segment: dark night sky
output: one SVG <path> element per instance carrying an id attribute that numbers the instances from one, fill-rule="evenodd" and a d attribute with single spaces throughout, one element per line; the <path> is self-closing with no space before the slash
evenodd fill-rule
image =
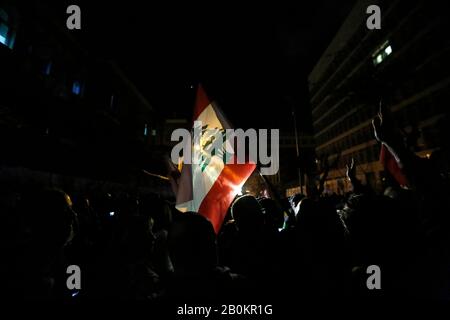
<path id="1" fill-rule="evenodd" d="M 181 4 L 173 2 L 165 4 L 146 1 L 81 1 L 72 0 L 65 3 L 79 4 L 82 12 L 82 30 L 75 35 L 89 51 L 95 55 L 115 60 L 155 108 L 168 117 L 175 111 L 180 115 L 191 117 L 195 91 L 190 87 L 201 81 L 206 88 L 208 94 L 218 101 L 235 127 L 282 127 L 290 115 L 289 109 L 283 103 L 283 96 L 295 91 L 301 95 L 308 74 L 334 35 L 353 4 L 353 0 L 336 1 L 330 0 L 300 1 L 294 6 L 276 2 L 254 5 L 233 4 L 228 2 L 211 1 L 208 5 L 193 2 Z M 299 108 L 304 107 L 304 103 L 299 102 Z"/>

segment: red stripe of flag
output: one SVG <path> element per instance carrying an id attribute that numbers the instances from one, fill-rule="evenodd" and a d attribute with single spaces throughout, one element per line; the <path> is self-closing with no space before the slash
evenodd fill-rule
<path id="1" fill-rule="evenodd" d="M 387 147 L 383 144 L 381 145 L 380 156 L 380 161 L 381 163 L 384 167 L 393 177 L 401 187 L 409 186 L 408 185 L 408 181 L 400 166 L 400 165 L 392 154 Z"/>
<path id="2" fill-rule="evenodd" d="M 196 121 L 199 117 L 200 115 L 211 102 L 210 101 L 203 88 L 201 84 L 198 86 L 197 93 L 195 106 L 194 108 L 193 121 Z"/>
<path id="3" fill-rule="evenodd" d="M 256 164 L 250 163 L 245 164 L 226 164 L 223 170 L 202 202 L 198 212 L 209 219 L 213 225 L 216 235 L 219 231 L 228 209 L 236 195 L 236 188 L 248 179 L 256 167 Z"/>

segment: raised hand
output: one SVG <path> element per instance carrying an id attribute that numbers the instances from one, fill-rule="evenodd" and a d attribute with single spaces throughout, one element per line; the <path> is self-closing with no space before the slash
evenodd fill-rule
<path id="1" fill-rule="evenodd" d="M 354 158 L 352 158 L 351 161 L 350 166 L 348 163 L 346 166 L 346 174 L 347 178 L 351 181 L 354 181 L 356 178 L 356 168 Z"/>
<path id="2" fill-rule="evenodd" d="M 379 108 L 379 110 L 376 117 L 372 120 L 372 124 L 374 131 L 374 135 L 377 141 L 382 142 L 384 142 L 386 137 L 386 125 L 383 125 L 383 115 L 385 112 L 385 108 L 382 103 L 382 101 L 380 101 Z"/>
<path id="3" fill-rule="evenodd" d="M 378 116 L 377 116 L 372 120 L 372 124 L 374 132 L 375 139 L 380 142 L 383 142 L 385 137 L 384 137 L 383 133 L 382 124 L 382 118 L 381 118 Z"/>
<path id="4" fill-rule="evenodd" d="M 380 101 L 379 109 L 376 117 L 372 120 L 372 124 L 374 131 L 374 135 L 377 141 L 384 143 L 393 144 L 391 143 L 399 144 L 399 135 L 394 130 L 394 126 L 388 110 L 386 106 Z"/>

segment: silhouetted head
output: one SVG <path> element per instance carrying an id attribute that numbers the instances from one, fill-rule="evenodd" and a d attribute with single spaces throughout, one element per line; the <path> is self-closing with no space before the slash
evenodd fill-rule
<path id="1" fill-rule="evenodd" d="M 284 212 L 277 204 L 273 199 L 265 198 L 258 200 L 264 212 L 264 218 L 266 227 L 270 230 L 274 230 L 278 231 L 278 229 L 282 228 L 284 223 Z"/>
<path id="2" fill-rule="evenodd" d="M 170 207 L 168 203 L 164 200 L 156 196 L 152 195 L 141 199 L 140 203 L 140 207 L 139 211 L 141 215 L 148 216 L 152 218 L 154 222 L 154 231 L 157 232 L 161 230 L 167 230 L 172 222 L 172 212 Z"/>
<path id="3" fill-rule="evenodd" d="M 250 195 L 246 195 L 239 198 L 234 202 L 232 206 L 231 211 L 232 216 L 235 221 L 236 225 L 240 232 L 256 232 L 261 231 L 264 223 L 264 218 L 262 208 L 255 197 Z"/>
<path id="4" fill-rule="evenodd" d="M 42 191 L 35 193 L 24 199 L 26 202 L 24 208 L 25 223 L 29 228 L 31 239 L 35 244 L 42 244 L 54 247 L 62 247 L 72 240 L 77 222 L 77 218 L 75 213 L 72 209 L 72 202 L 70 198 L 67 194 L 60 190 L 51 189 Z"/>
<path id="5" fill-rule="evenodd" d="M 318 213 L 314 212 L 316 211 L 316 206 L 315 202 L 311 199 L 307 198 L 304 198 L 299 202 L 298 207 L 298 212 L 296 216 L 296 225 L 299 226 L 309 226 L 312 222 L 314 219 L 314 215 Z"/>
<path id="6" fill-rule="evenodd" d="M 366 221 L 370 220 L 371 216 L 371 212 L 373 208 L 373 204 L 369 201 L 368 197 L 363 195 L 357 194 L 352 194 L 347 200 L 343 209 L 339 213 L 340 218 L 348 232 L 353 233 L 360 231 L 363 232 Z"/>
<path id="7" fill-rule="evenodd" d="M 133 259 L 137 259 L 148 256 L 153 250 L 153 246 L 155 238 L 152 229 L 153 225 L 153 221 L 150 217 L 146 217 L 141 215 L 135 215 L 123 222 L 127 225 L 124 228 L 124 236 L 122 239 L 121 248 L 125 251 L 124 254 L 128 257 Z"/>
<path id="8" fill-rule="evenodd" d="M 204 217 L 196 213 L 188 212 L 179 215 L 173 222 L 170 227 L 168 233 L 168 245 L 170 257 L 176 273 L 193 274 L 197 274 L 214 268 L 217 264 L 216 237 L 212 224 Z"/>

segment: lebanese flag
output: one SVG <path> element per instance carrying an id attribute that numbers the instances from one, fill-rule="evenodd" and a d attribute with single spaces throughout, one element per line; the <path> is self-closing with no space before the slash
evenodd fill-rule
<path id="1" fill-rule="evenodd" d="M 176 189 L 176 208 L 183 212 L 190 211 L 197 212 L 209 219 L 213 226 L 217 235 L 219 231 L 227 211 L 233 200 L 256 167 L 256 164 L 250 161 L 244 164 L 238 164 L 235 160 L 233 164 L 226 164 L 223 159 L 227 157 L 232 157 L 236 160 L 235 150 L 229 148 L 231 137 L 224 137 L 223 144 L 226 155 L 220 153 L 208 156 L 209 152 L 205 151 L 207 147 L 201 141 L 207 139 L 203 134 L 198 139 L 200 143 L 196 143 L 196 137 L 193 138 L 192 153 L 194 159 L 194 147 L 200 149 L 198 154 L 206 154 L 205 160 L 197 164 L 195 161 L 191 161 L 192 164 L 183 164 L 180 177 L 179 177 Z M 208 130 L 222 132 L 227 129 L 231 129 L 230 125 L 221 111 L 214 103 L 210 101 L 201 85 L 198 88 L 197 93 L 193 121 L 201 121 L 203 131 Z"/>
<path id="2" fill-rule="evenodd" d="M 409 183 L 406 177 L 403 172 L 402 168 L 403 166 L 401 162 L 389 149 L 384 143 L 382 143 L 380 153 L 380 162 L 388 172 L 392 175 L 399 185 L 403 188 L 407 188 Z"/>

